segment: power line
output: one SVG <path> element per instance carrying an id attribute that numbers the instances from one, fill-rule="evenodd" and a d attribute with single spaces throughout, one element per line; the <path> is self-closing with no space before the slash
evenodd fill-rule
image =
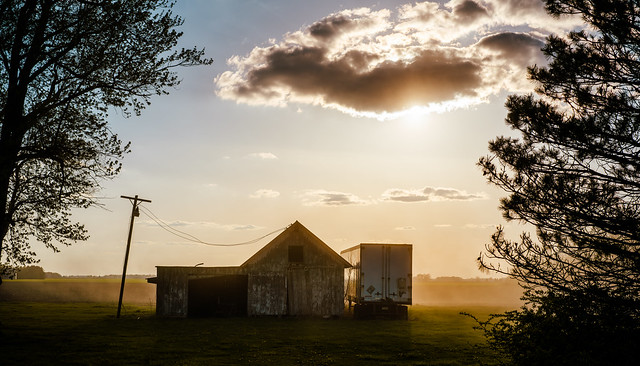
<path id="1" fill-rule="evenodd" d="M 155 215 L 155 214 L 145 207 L 140 206 L 140 211 L 153 221 L 159 226 L 166 231 L 173 235 L 185 240 L 196 243 L 210 246 L 227 247 L 239 246 L 252 244 L 257 242 L 265 238 L 274 234 L 282 231 L 286 229 L 286 227 L 281 228 L 273 231 L 258 238 L 251 240 L 243 242 L 237 243 L 216 243 L 206 242 L 198 238 L 193 235 L 177 229 L 175 229 Z"/>
<path id="2" fill-rule="evenodd" d="M 143 207 L 142 210 L 143 213 L 152 220 L 163 229 L 176 236 L 189 241 L 196 242 L 202 242 L 200 239 L 188 233 L 179 230 L 172 227 L 168 224 L 163 221 L 159 218 L 151 211 Z"/>

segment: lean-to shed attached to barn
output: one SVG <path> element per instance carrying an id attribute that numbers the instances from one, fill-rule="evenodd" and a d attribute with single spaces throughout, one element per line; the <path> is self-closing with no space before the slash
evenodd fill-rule
<path id="1" fill-rule="evenodd" d="M 156 312 L 158 316 L 207 316 L 240 315 L 257 316 L 268 315 L 287 316 L 341 316 L 344 308 L 344 269 L 351 265 L 304 226 L 296 221 L 239 267 L 157 267 L 157 277 L 153 279 L 157 286 Z"/>

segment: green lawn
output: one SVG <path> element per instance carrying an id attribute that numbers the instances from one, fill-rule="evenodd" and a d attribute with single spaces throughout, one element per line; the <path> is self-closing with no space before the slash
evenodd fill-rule
<path id="1" fill-rule="evenodd" d="M 281 318 L 165 319 L 155 317 L 152 306 L 126 306 L 120 319 L 115 318 L 116 306 L 112 304 L 82 303 L 44 303 L 0 302 L 0 353 L 3 365 L 30 365 L 53 364 L 78 365 L 234 365 L 238 364 L 285 365 L 492 365 L 497 363 L 495 353 L 487 348 L 481 333 L 472 329 L 473 320 L 458 314 L 465 310 L 484 319 L 489 313 L 506 309 L 482 307 L 410 307 L 409 321 L 374 320 L 359 321 L 348 318 L 334 320 Z"/>

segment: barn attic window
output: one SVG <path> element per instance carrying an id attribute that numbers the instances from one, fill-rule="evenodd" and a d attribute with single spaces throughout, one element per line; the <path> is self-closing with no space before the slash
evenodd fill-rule
<path id="1" fill-rule="evenodd" d="M 302 263 L 304 262 L 303 253 L 303 246 L 295 245 L 290 245 L 288 248 L 288 259 L 289 263 Z"/>

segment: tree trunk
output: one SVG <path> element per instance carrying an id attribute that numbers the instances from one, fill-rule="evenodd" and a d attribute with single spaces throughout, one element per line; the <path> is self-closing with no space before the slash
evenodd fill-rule
<path id="1" fill-rule="evenodd" d="M 24 136 L 26 132 L 21 126 L 21 111 L 7 103 L 5 110 L 5 115 L 2 124 L 2 128 L 0 134 L 0 208 L 2 208 L 2 212 L 0 212 L 0 262 L 2 259 L 2 255 L 4 248 L 5 240 L 12 222 L 15 209 L 15 201 L 9 197 L 11 177 L 14 171 Z"/>
<path id="2" fill-rule="evenodd" d="M 0 212 L 0 262 L 2 259 L 2 254 L 4 247 L 4 241 L 9 229 L 10 223 L 11 223 L 12 211 L 9 206 L 10 202 L 8 198 L 9 192 L 9 185 L 14 163 L 15 162 L 16 154 L 11 152 L 13 149 L 9 145 L 4 138 L 0 138 L 0 208 L 2 208 L 2 212 Z M 3 135 L 5 130 L 3 127 Z"/>

